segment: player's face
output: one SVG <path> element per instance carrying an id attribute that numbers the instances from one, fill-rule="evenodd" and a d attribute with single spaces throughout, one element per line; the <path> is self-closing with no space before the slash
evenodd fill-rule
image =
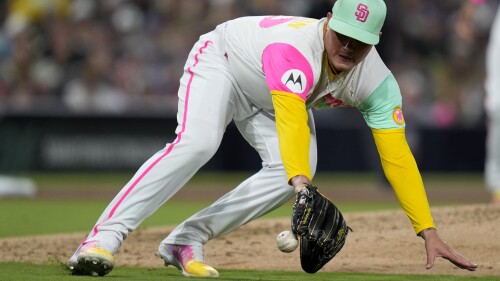
<path id="1" fill-rule="evenodd" d="M 327 26 L 327 29 L 324 40 L 325 49 L 330 63 L 337 73 L 350 70 L 364 59 L 371 49 L 372 45 L 367 44 L 341 34 L 334 31 Z M 327 20 L 329 20 L 331 16 L 330 12 Z"/>

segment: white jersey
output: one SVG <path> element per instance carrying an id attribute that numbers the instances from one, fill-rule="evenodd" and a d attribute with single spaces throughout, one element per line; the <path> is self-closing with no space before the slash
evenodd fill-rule
<path id="1" fill-rule="evenodd" d="M 324 61 L 324 45 L 323 40 L 326 17 L 320 20 L 300 17 L 277 16 L 242 17 L 220 25 L 224 30 L 228 60 L 237 82 L 243 93 L 258 107 L 272 110 L 273 106 L 269 90 L 276 90 L 295 93 L 305 100 L 308 108 L 323 109 L 343 106 L 358 108 L 371 128 L 395 128 L 404 126 L 401 108 L 401 97 L 398 86 L 389 70 L 383 62 L 374 47 L 363 61 L 347 73 L 342 73 L 334 79 L 330 79 Z"/>

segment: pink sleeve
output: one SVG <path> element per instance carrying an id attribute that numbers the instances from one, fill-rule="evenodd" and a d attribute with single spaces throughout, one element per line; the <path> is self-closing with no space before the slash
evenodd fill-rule
<path id="1" fill-rule="evenodd" d="M 274 43 L 266 47 L 262 56 L 263 69 L 268 87 L 271 90 L 287 92 L 296 94 L 304 100 L 306 100 L 307 95 L 313 86 L 314 78 L 312 69 L 309 62 L 307 60 L 296 48 L 288 44 L 282 43 Z"/>

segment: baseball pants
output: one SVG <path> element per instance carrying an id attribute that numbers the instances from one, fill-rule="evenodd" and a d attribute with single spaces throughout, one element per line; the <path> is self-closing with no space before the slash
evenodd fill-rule
<path id="1" fill-rule="evenodd" d="M 486 55 L 486 65 L 487 77 L 485 85 L 487 95 L 485 102 L 486 111 L 488 116 L 486 150 L 485 173 L 485 178 L 488 189 L 494 193 L 500 193 L 500 5 L 497 10 L 495 19 L 491 28 L 490 39 Z"/>
<path id="2" fill-rule="evenodd" d="M 177 118 L 176 139 L 146 161 L 106 208 L 83 244 L 96 240 L 100 247 L 115 254 L 128 235 L 187 183 L 190 178 L 216 153 L 228 124 L 233 121 L 245 139 L 259 154 L 262 160 L 262 169 L 208 207 L 200 211 L 186 220 L 173 230 L 163 243 L 191 245 L 199 243 L 204 245 L 209 240 L 223 235 L 271 211 L 291 199 L 294 194 L 293 188 L 287 184 L 287 177 L 281 160 L 274 116 L 274 112 L 258 108 L 243 94 L 231 73 L 223 47 L 223 39 L 217 30 L 201 37 L 191 51 L 185 66 L 178 93 L 179 99 Z M 316 149 L 316 139 L 312 113 L 309 111 L 309 120 L 311 144 L 310 151 L 311 171 L 314 175 L 317 160 Z M 262 95 L 268 93 L 254 93 Z"/>

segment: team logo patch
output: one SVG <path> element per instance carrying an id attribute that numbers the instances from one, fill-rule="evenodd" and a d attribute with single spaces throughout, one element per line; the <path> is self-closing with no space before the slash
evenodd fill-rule
<path id="1" fill-rule="evenodd" d="M 282 75 L 281 81 L 291 92 L 299 94 L 303 93 L 304 89 L 306 89 L 307 83 L 307 81 L 303 72 L 297 69 L 292 69 L 287 71 Z"/>
<path id="2" fill-rule="evenodd" d="M 365 22 L 367 20 L 369 13 L 368 6 L 362 3 L 359 3 L 357 7 L 357 11 L 355 13 L 356 19 L 361 22 Z"/>
<path id="3" fill-rule="evenodd" d="M 402 124 L 403 126 L 405 122 L 403 114 L 401 107 L 397 106 L 393 109 L 392 117 L 395 122 L 395 123 L 401 126 Z"/>

